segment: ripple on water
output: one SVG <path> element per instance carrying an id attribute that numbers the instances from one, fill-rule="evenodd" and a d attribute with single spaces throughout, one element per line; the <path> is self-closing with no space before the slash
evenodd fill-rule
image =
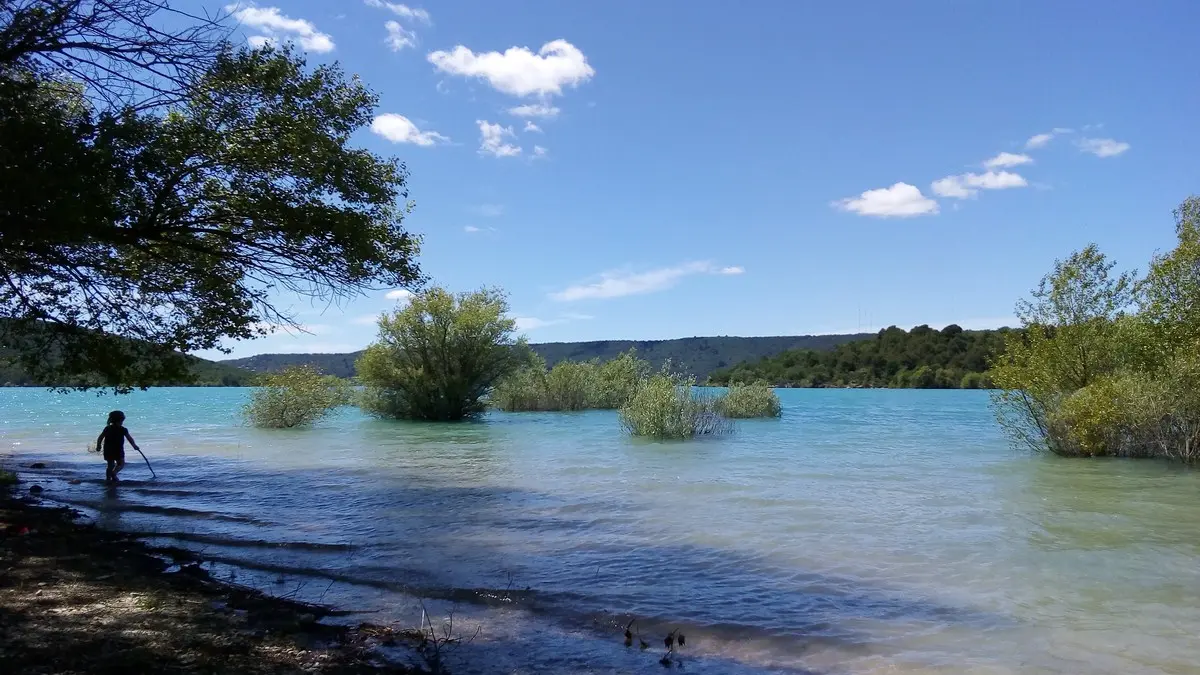
<path id="1" fill-rule="evenodd" d="M 323 600 L 380 611 L 374 617 L 413 622 L 420 612 L 411 594 L 485 628 L 453 671 L 470 672 L 480 664 L 578 672 L 660 672 L 656 656 L 622 649 L 619 630 L 632 618 L 647 637 L 680 627 L 689 634 L 690 671 L 704 673 L 1198 673 L 1200 643 L 1200 474 L 1153 463 L 1064 461 L 1012 453 L 998 435 L 983 392 L 785 390 L 783 419 L 741 425 L 733 437 L 693 444 L 634 443 L 620 433 L 615 413 L 492 415 L 484 422 L 455 426 L 391 424 L 345 412 L 311 431 L 275 433 L 240 427 L 232 419 L 245 391 L 166 389 L 134 394 L 120 403 L 160 479 L 132 461 L 118 489 L 101 484 L 102 462 L 85 452 L 106 414 L 91 396 L 57 396 L 34 390 L 0 391 L 3 441 L 23 466 L 40 459 L 48 468 L 31 472 L 55 499 L 84 506 L 102 525 L 152 535 L 158 541 L 204 549 L 219 569 L 261 582 L 324 591 Z"/>

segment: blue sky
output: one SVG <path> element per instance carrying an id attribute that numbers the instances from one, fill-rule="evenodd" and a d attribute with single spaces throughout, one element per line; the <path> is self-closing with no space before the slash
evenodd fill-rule
<path id="1" fill-rule="evenodd" d="M 244 39 L 295 41 L 314 63 L 338 61 L 380 94 L 379 118 L 356 142 L 407 163 L 415 209 L 405 224 L 425 237 L 420 264 L 436 282 L 456 291 L 496 284 L 509 292 L 513 313 L 531 341 L 828 333 L 952 323 L 982 328 L 1011 323 L 1012 307 L 1059 258 L 1093 241 L 1124 266 L 1143 268 L 1152 253 L 1172 245 L 1171 209 L 1198 188 L 1200 91 L 1193 43 L 1200 6 L 1192 2 L 669 2 L 450 1 L 421 5 L 372 0 L 276 0 L 235 6 Z M 346 351 L 364 347 L 374 336 L 373 316 L 397 305 L 382 291 L 328 308 L 284 297 L 310 331 L 233 345 L 235 357 L 274 351 Z"/>

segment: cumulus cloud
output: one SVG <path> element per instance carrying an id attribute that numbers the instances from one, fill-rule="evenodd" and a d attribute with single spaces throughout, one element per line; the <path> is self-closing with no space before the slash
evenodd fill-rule
<path id="1" fill-rule="evenodd" d="M 555 117 L 561 112 L 561 108 L 542 103 L 535 104 L 526 104 L 513 107 L 508 109 L 509 114 L 521 117 L 532 117 L 551 118 Z"/>
<path id="2" fill-rule="evenodd" d="M 1023 154 L 1017 154 L 1006 152 L 1000 152 L 999 154 L 985 161 L 983 165 L 986 169 L 991 169 L 1016 166 L 1032 163 L 1034 161 L 1030 156 Z"/>
<path id="3" fill-rule="evenodd" d="M 909 217 L 938 213 L 939 207 L 935 200 L 925 197 L 917 187 L 903 182 L 897 182 L 890 187 L 868 190 L 855 197 L 842 199 L 833 203 L 834 207 L 848 212 L 877 217 Z"/>
<path id="4" fill-rule="evenodd" d="M 1084 138 L 1079 140 L 1077 144 L 1080 150 L 1094 155 L 1101 158 L 1113 157 L 1124 153 L 1131 148 L 1129 143 L 1117 141 L 1110 138 Z"/>
<path id="5" fill-rule="evenodd" d="M 512 127 L 504 127 L 498 124 L 493 124 L 483 120 L 476 120 L 480 133 L 481 143 L 478 153 L 486 155 L 490 155 L 498 158 L 516 156 L 523 150 L 518 146 L 507 143 L 505 139 L 515 136 Z"/>
<path id="6" fill-rule="evenodd" d="M 933 192 L 939 196 L 963 199 L 975 196 L 980 189 L 991 190 L 1025 187 L 1028 183 L 1025 178 L 1015 173 L 1004 171 L 989 171 L 982 174 L 970 173 L 945 177 L 933 182 L 931 187 Z"/>
<path id="7" fill-rule="evenodd" d="M 450 51 L 439 50 L 428 54 L 427 59 L 439 71 L 454 75 L 483 79 L 500 92 L 519 97 L 535 95 L 542 96 L 561 95 L 564 86 L 576 87 L 590 79 L 595 73 L 582 52 L 566 40 L 559 39 L 546 43 L 535 53 L 525 47 L 511 47 L 502 53 L 494 51 L 477 53 L 460 44 Z"/>
<path id="8" fill-rule="evenodd" d="M 574 285 L 550 294 L 551 299 L 559 301 L 570 301 L 612 298 L 651 293 L 668 289 L 675 286 L 685 277 L 701 274 L 734 274 L 724 270 L 741 269 L 732 267 L 717 267 L 709 262 L 691 262 L 681 265 L 656 269 L 643 272 L 634 272 L 626 270 L 612 271 L 601 273 L 595 281 Z"/>
<path id="9" fill-rule="evenodd" d="M 403 303 L 410 301 L 414 294 L 410 291 L 406 289 L 396 289 L 386 293 L 385 298 Z"/>
<path id="10" fill-rule="evenodd" d="M 529 132 L 533 132 L 542 133 L 542 129 L 531 121 L 527 121 L 522 131 Z"/>
<path id="11" fill-rule="evenodd" d="M 544 158 L 547 154 L 548 150 L 544 147 L 539 145 L 534 145 L 533 150 L 532 157 L 536 159 L 537 158 Z"/>
<path id="12" fill-rule="evenodd" d="M 330 35 L 318 31 L 313 23 L 304 19 L 294 19 L 282 14 L 278 8 L 273 7 L 241 6 L 236 3 L 224 7 L 238 21 L 244 25 L 262 32 L 262 34 L 249 36 L 248 43 L 253 47 L 259 48 L 268 44 L 282 42 L 298 42 L 305 50 L 320 53 L 325 53 L 335 50 L 335 45 Z"/>
<path id="13" fill-rule="evenodd" d="M 409 143 L 421 146 L 432 146 L 439 143 L 449 142 L 449 138 L 434 131 L 420 131 L 416 125 L 403 115 L 391 113 L 385 113 L 374 118 L 370 128 L 372 132 L 390 141 L 397 143 Z"/>
<path id="14" fill-rule="evenodd" d="M 740 266 L 727 266 L 729 267 L 723 267 L 716 272 L 723 275 L 739 275 L 745 272 L 744 268 Z"/>

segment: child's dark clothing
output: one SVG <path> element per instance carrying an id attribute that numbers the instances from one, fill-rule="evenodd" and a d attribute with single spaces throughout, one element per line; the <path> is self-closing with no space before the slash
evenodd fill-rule
<path id="1" fill-rule="evenodd" d="M 116 461 L 124 459 L 124 445 L 125 439 L 128 435 L 126 428 L 121 425 L 107 425 L 102 432 L 103 444 L 103 458 L 107 461 Z"/>

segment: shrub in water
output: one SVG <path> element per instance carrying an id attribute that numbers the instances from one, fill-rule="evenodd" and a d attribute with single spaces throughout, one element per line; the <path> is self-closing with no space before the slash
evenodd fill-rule
<path id="1" fill-rule="evenodd" d="M 688 439 L 698 436 L 722 434 L 732 431 L 731 422 L 719 413 L 718 398 L 697 391 L 694 379 L 671 373 L 665 367 L 662 372 L 651 376 L 642 381 L 633 396 L 620 410 L 621 423 L 630 434 L 658 439 Z"/>
<path id="2" fill-rule="evenodd" d="M 438 421 L 462 420 L 482 413 L 485 408 L 483 399 L 500 380 L 518 368 L 525 359 L 527 348 L 522 340 L 517 339 L 515 321 L 507 317 L 508 305 L 504 295 L 498 290 L 488 289 L 454 295 L 440 288 L 431 288 L 414 295 L 408 306 L 380 318 L 378 340 L 367 349 L 357 363 L 357 370 L 367 389 L 360 403 L 367 412 L 383 417 Z"/>
<path id="3" fill-rule="evenodd" d="M 600 409 L 618 409 L 625 405 L 632 398 L 640 383 L 650 375 L 651 370 L 648 362 L 637 357 L 635 349 L 631 349 L 610 360 L 596 366 L 589 407 Z"/>
<path id="4" fill-rule="evenodd" d="M 771 387 L 761 381 L 750 385 L 742 384 L 731 384 L 726 394 L 717 399 L 719 412 L 726 417 L 732 419 L 777 417 L 781 416 L 781 402 Z"/>
<path id="5" fill-rule="evenodd" d="M 489 402 L 492 407 L 509 412 L 523 412 L 543 410 L 546 392 L 546 368 L 544 359 L 534 353 L 529 362 L 498 382 L 489 395 Z"/>
<path id="6" fill-rule="evenodd" d="M 336 377 L 324 375 L 312 365 L 290 366 L 278 372 L 261 376 L 261 386 L 252 393 L 251 400 L 244 409 L 244 415 L 254 426 L 266 428 L 290 428 L 310 425 L 338 407 L 349 403 L 349 387 L 346 382 Z"/>

